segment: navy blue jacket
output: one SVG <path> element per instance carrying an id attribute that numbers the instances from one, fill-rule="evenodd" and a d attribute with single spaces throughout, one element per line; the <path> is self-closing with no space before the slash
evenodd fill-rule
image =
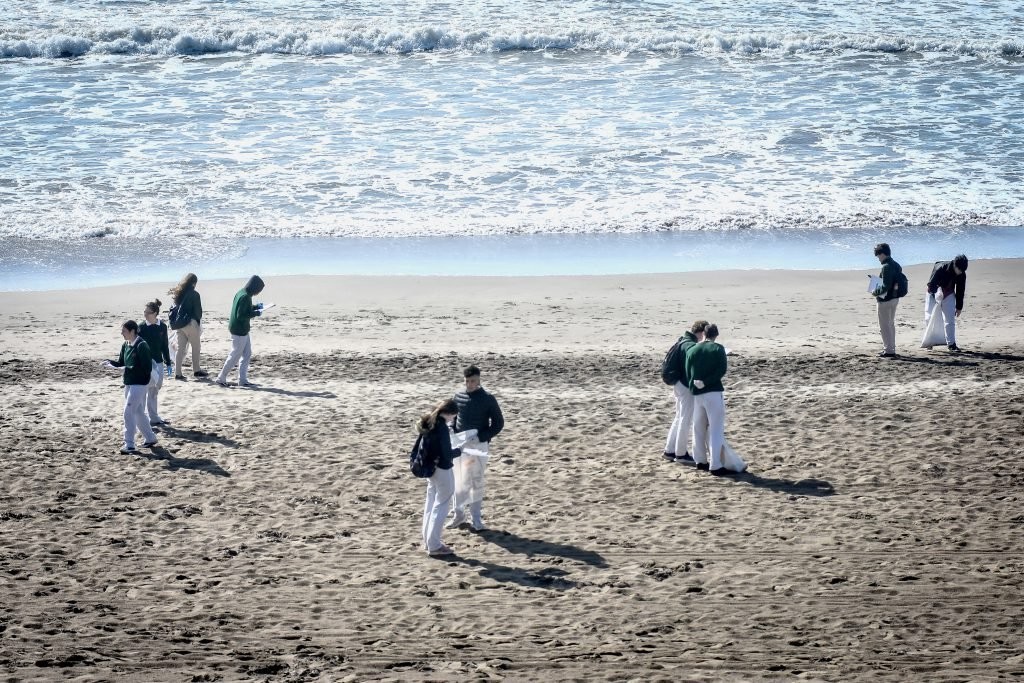
<path id="1" fill-rule="evenodd" d="M 461 449 L 452 448 L 450 435 L 448 427 L 444 420 L 439 417 L 433 429 L 429 432 L 420 435 L 421 443 L 419 447 L 426 449 L 426 455 L 435 462 L 438 469 L 448 470 L 453 467 L 453 458 L 461 456 Z"/>

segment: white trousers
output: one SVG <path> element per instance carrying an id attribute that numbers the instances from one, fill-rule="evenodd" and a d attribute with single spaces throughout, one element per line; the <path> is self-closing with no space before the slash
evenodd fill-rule
<path id="1" fill-rule="evenodd" d="M 464 518 L 468 507 L 472 522 L 478 526 L 482 524 L 482 502 L 484 497 L 486 485 L 486 468 L 489 457 L 489 443 L 483 443 L 474 439 L 464 444 L 462 455 L 454 460 L 455 478 L 456 482 L 454 508 L 456 519 Z M 470 454 L 470 450 L 480 452 L 481 455 Z"/>
<path id="2" fill-rule="evenodd" d="M 422 526 L 422 535 L 425 547 L 428 552 L 438 550 L 442 544 L 441 537 L 444 526 L 444 521 L 448 514 L 455 487 L 454 472 L 450 469 L 445 470 L 438 468 L 432 477 L 428 479 Z"/>
<path id="3" fill-rule="evenodd" d="M 895 353 L 896 334 L 895 319 L 899 299 L 893 299 L 883 302 L 877 302 L 877 312 L 884 353 Z"/>
<path id="4" fill-rule="evenodd" d="M 124 422 L 124 443 L 126 447 L 135 448 L 135 434 L 136 430 L 141 432 L 146 442 L 156 442 L 156 437 L 149 423 L 146 412 L 147 385 L 126 385 L 124 389 L 125 401 L 123 414 Z"/>
<path id="5" fill-rule="evenodd" d="M 709 450 L 710 458 L 709 469 L 713 470 L 723 467 L 722 456 L 722 450 L 725 443 L 724 427 L 725 423 L 725 408 L 723 392 L 715 391 L 699 394 L 694 397 L 694 413 L 693 417 L 694 447 L 693 456 L 696 463 L 709 463 Z"/>
<path id="6" fill-rule="evenodd" d="M 232 343 L 232 348 L 221 371 L 218 376 L 217 381 L 221 382 L 225 382 L 232 369 L 238 364 L 239 370 L 239 383 L 244 384 L 247 380 L 247 375 L 252 351 L 250 335 L 231 335 Z"/>
<path id="7" fill-rule="evenodd" d="M 182 365 L 185 357 L 187 348 L 191 345 L 192 368 L 193 372 L 200 370 L 201 326 L 194 320 L 190 320 L 188 324 L 177 331 L 177 350 L 175 356 L 175 371 L 177 375 L 184 375 Z"/>
<path id="8" fill-rule="evenodd" d="M 164 375 L 164 363 L 154 361 L 149 385 L 147 385 L 147 393 L 146 408 L 148 415 L 148 420 L 151 424 L 162 420 L 159 415 L 158 408 L 158 393 L 162 387 Z"/>
<path id="9" fill-rule="evenodd" d="M 682 382 L 677 382 L 673 388 L 675 399 L 675 415 L 668 434 L 664 452 L 680 455 L 690 452 L 690 445 L 692 441 L 692 432 L 694 405 L 694 396 Z"/>
<path id="10" fill-rule="evenodd" d="M 956 321 L 955 310 L 955 296 L 951 295 L 943 298 L 938 304 L 943 318 L 945 338 L 947 345 L 955 344 L 955 325 Z M 925 304 L 925 319 L 926 323 L 930 318 L 936 305 L 935 295 L 931 293 L 926 293 Z"/>

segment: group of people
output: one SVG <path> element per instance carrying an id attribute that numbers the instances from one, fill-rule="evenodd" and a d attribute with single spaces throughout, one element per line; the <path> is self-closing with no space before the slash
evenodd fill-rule
<path id="1" fill-rule="evenodd" d="M 669 461 L 691 464 L 716 476 L 725 476 L 745 471 L 747 465 L 734 456 L 729 458 L 730 450 L 725 439 L 725 409 L 723 380 L 728 370 L 727 350 L 717 340 L 719 333 L 717 325 L 699 319 L 677 341 L 667 355 L 662 379 L 672 384 L 675 401 L 675 415 L 669 430 L 663 455 Z"/>
<path id="2" fill-rule="evenodd" d="M 937 308 L 942 317 L 945 342 L 949 351 L 956 353 L 961 351 L 956 341 L 956 320 L 961 314 L 964 303 L 968 258 L 961 253 L 949 261 L 939 261 L 934 264 L 925 289 L 925 324 L 929 323 Z M 887 358 L 896 358 L 896 311 L 900 299 L 908 293 L 908 282 L 899 263 L 892 258 L 891 249 L 888 243 L 878 243 L 873 251 L 882 266 L 878 277 L 879 283 L 869 293 L 875 297 L 883 349 L 879 356 Z M 933 344 L 925 343 L 926 348 L 931 349 Z"/>
<path id="3" fill-rule="evenodd" d="M 201 297 L 196 288 L 198 277 L 190 272 L 169 293 L 174 303 L 169 315 L 170 329 L 176 332 L 177 347 L 173 366 L 171 362 L 168 324 L 158 318 L 163 303 L 157 298 L 144 306 L 144 321 L 140 324 L 133 320 L 126 320 L 121 327 L 123 342 L 118 359 L 104 361 L 104 367 L 123 368 L 124 399 L 124 429 L 121 453 L 130 454 L 136 452 L 135 440 L 137 431 L 142 433 L 144 447 L 151 448 L 158 443 L 154 428 L 168 424 L 159 414 L 158 396 L 163 384 L 165 373 L 185 382 L 183 364 L 187 350 L 191 346 L 192 376 L 200 380 L 209 376 L 200 364 L 201 324 L 203 313 Z M 253 386 L 248 381 L 248 371 L 251 355 L 250 320 L 262 314 L 263 304 L 253 304 L 252 297 L 263 291 L 264 281 L 254 274 L 234 298 L 229 318 L 232 348 L 216 380 L 218 385 L 226 388 L 228 375 L 238 365 L 238 386 Z"/>
<path id="4" fill-rule="evenodd" d="M 498 401 L 482 386 L 480 369 L 473 364 L 463 370 L 465 388 L 455 393 L 454 397 L 441 402 L 430 412 L 422 416 L 416 424 L 418 435 L 416 447 L 424 449 L 425 455 L 437 465 L 428 480 L 422 524 L 423 549 L 432 557 L 452 555 L 453 549 L 442 542 L 442 529 L 455 529 L 468 524 L 475 531 L 485 531 L 482 511 L 491 441 L 504 428 L 504 419 Z M 454 510 L 453 517 L 444 524 L 452 506 Z"/>

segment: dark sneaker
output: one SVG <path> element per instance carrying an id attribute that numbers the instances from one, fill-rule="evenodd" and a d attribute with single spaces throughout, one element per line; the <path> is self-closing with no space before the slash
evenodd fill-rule
<path id="1" fill-rule="evenodd" d="M 695 463 L 693 458 L 688 452 L 680 456 L 675 457 L 675 462 L 688 463 Z"/>
<path id="2" fill-rule="evenodd" d="M 959 352 L 962 350 L 955 344 L 949 344 L 947 348 L 951 352 Z"/>
<path id="3" fill-rule="evenodd" d="M 696 469 L 704 471 L 708 471 L 709 469 L 709 464 L 707 463 L 697 463 L 696 465 Z"/>
<path id="4" fill-rule="evenodd" d="M 123 446 L 120 450 L 120 454 L 135 454 L 137 451 L 134 446 Z"/>
<path id="5" fill-rule="evenodd" d="M 143 443 L 143 447 L 150 448 L 156 446 L 158 442 L 155 440 L 151 441 L 148 441 Z"/>
<path id="6" fill-rule="evenodd" d="M 666 460 L 674 462 L 676 458 L 675 453 L 671 453 L 666 451 L 667 452 L 663 452 L 663 456 Z"/>
<path id="7" fill-rule="evenodd" d="M 724 467 L 720 467 L 709 471 L 710 474 L 714 476 L 728 476 L 732 473 Z"/>
<path id="8" fill-rule="evenodd" d="M 218 380 L 216 382 L 217 386 L 218 385 L 225 388 L 229 387 L 228 383 L 224 381 Z"/>
<path id="9" fill-rule="evenodd" d="M 175 379 L 181 381 L 187 381 L 186 377 L 183 375 L 175 375 Z"/>
<path id="10" fill-rule="evenodd" d="M 896 353 L 894 353 L 883 352 L 879 354 L 879 357 L 886 358 L 892 358 L 896 357 Z"/>
<path id="11" fill-rule="evenodd" d="M 196 371 L 193 374 L 194 377 L 208 377 L 209 375 L 210 374 L 206 371 L 201 369 Z"/>

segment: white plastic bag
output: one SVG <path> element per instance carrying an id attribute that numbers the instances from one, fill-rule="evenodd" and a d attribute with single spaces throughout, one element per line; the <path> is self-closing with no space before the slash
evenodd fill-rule
<path id="1" fill-rule="evenodd" d="M 937 345 L 942 345 L 946 344 L 945 337 L 944 320 L 941 306 L 942 296 L 940 291 L 935 298 L 935 304 L 932 306 L 930 314 L 926 314 L 926 324 L 920 347 L 929 349 Z"/>
<path id="2" fill-rule="evenodd" d="M 477 430 L 468 430 L 463 432 L 452 434 L 452 446 L 463 449 L 461 456 L 454 459 L 453 467 L 455 478 L 455 498 L 460 504 L 469 505 L 483 500 L 485 489 L 485 472 L 489 457 L 488 445 L 479 441 L 477 437 Z"/>
<path id="3" fill-rule="evenodd" d="M 722 451 L 722 464 L 725 469 L 735 472 L 744 472 L 747 468 L 747 464 L 726 441 L 723 446 Z"/>

